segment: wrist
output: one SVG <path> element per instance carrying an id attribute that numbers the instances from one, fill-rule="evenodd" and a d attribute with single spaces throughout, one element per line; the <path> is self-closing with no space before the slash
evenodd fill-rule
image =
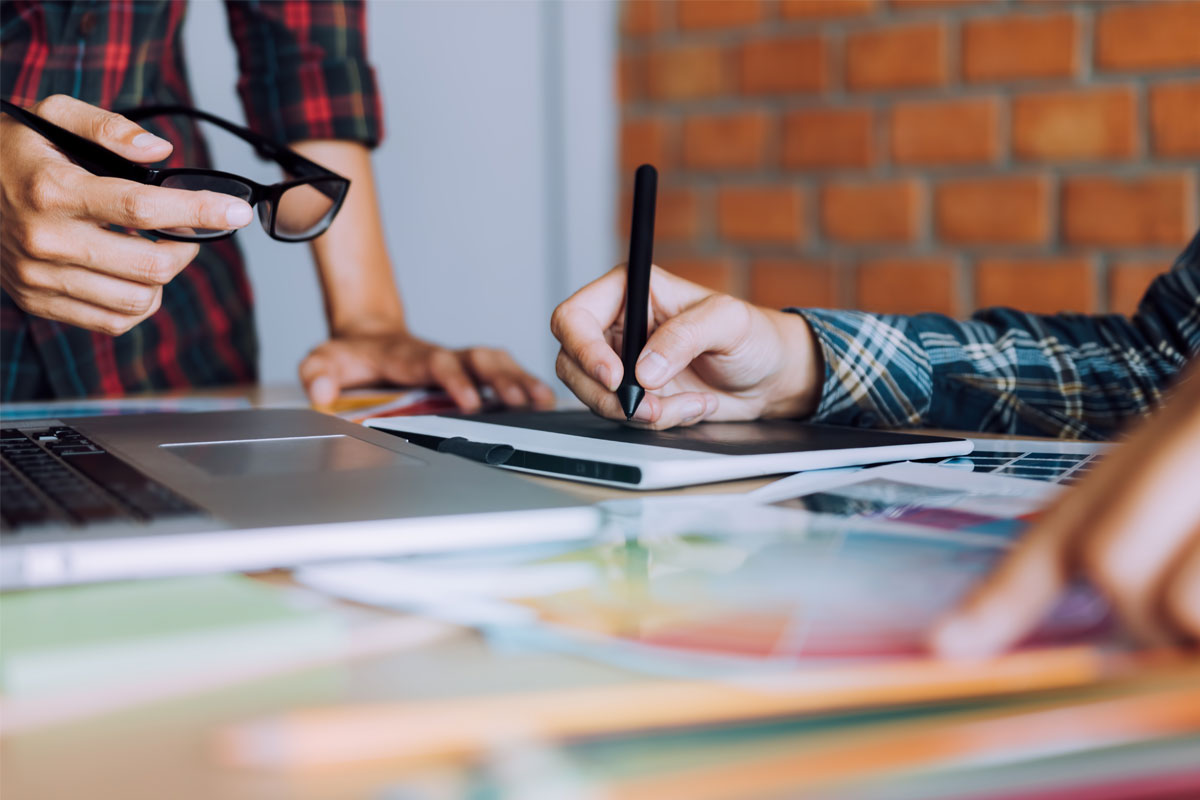
<path id="1" fill-rule="evenodd" d="M 820 347 L 810 326 L 802 315 L 771 310 L 766 312 L 777 332 L 781 351 L 781 364 L 774 383 L 768 393 L 762 416 L 777 418 L 801 418 L 811 416 L 819 404 L 823 382 L 824 365 Z"/>
<path id="2" fill-rule="evenodd" d="M 368 338 L 390 336 L 403 336 L 410 335 L 403 313 L 395 312 L 379 312 L 375 313 L 359 313 L 339 318 L 332 314 L 329 323 L 330 338 Z"/>

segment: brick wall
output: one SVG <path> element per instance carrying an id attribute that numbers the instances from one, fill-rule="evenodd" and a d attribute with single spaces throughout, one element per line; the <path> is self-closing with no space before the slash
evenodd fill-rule
<path id="1" fill-rule="evenodd" d="M 1040 2 L 987 0 L 625 0 L 622 10 L 619 80 L 621 106 L 622 234 L 627 233 L 632 170 L 651 161 L 661 170 L 655 261 L 694 280 L 773 306 L 803 304 L 902 312 L 934 310 L 960 315 L 987 305 L 1015 305 L 1038 311 L 1130 311 L 1151 277 L 1165 267 L 1197 228 L 1200 148 L 1200 2 Z"/>

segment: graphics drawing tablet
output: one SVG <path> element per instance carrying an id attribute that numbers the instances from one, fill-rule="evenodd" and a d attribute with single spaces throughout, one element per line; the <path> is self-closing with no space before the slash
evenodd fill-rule
<path id="1" fill-rule="evenodd" d="M 629 489 L 658 489 L 810 470 L 969 454 L 973 448 L 970 440 L 908 433 L 819 425 L 790 420 L 770 420 L 747 422 L 711 422 L 663 431 L 648 431 L 601 418 L 587 411 L 554 411 L 546 412 L 490 412 L 472 415 L 453 414 L 369 419 L 365 425 L 402 437 L 414 444 L 450 452 L 488 453 L 487 462 L 509 469 Z"/>

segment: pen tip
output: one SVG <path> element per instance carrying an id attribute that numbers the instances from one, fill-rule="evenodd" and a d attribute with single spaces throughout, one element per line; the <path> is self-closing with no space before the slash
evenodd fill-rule
<path id="1" fill-rule="evenodd" d="M 644 396 L 644 390 L 639 386 L 635 384 L 622 384 L 617 391 L 618 397 L 622 410 L 625 414 L 627 420 L 631 420 Z"/>

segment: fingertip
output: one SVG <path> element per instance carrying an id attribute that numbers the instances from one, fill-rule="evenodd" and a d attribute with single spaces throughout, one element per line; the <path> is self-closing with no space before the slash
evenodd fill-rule
<path id="1" fill-rule="evenodd" d="M 978 620 L 964 614 L 956 613 L 939 622 L 931 632 L 928 638 L 928 644 L 933 653 L 942 659 L 960 661 L 978 661 L 995 655 L 1002 647 Z"/>
<path id="2" fill-rule="evenodd" d="M 556 397 L 552 390 L 547 386 L 539 381 L 536 381 L 528 388 L 533 401 L 534 406 L 539 409 L 546 410 L 554 408 L 556 404 Z"/>
<path id="3" fill-rule="evenodd" d="M 234 228 L 242 228 L 249 224 L 253 219 L 253 210 L 249 204 L 239 199 L 232 199 L 225 208 L 225 220 L 229 227 Z"/>
<path id="4" fill-rule="evenodd" d="M 339 394 L 339 386 L 333 378 L 327 375 L 321 375 L 312 380 L 309 386 L 308 391 L 312 405 L 321 407 L 332 405 L 336 400 Z"/>
<path id="5" fill-rule="evenodd" d="M 652 399 L 652 395 L 645 395 L 630 419 L 634 421 L 645 423 L 653 423 L 659 419 L 661 415 L 661 407 Z"/>
<path id="6" fill-rule="evenodd" d="M 475 413 L 481 410 L 482 406 L 482 401 L 480 395 L 473 387 L 467 386 L 463 386 L 449 391 L 452 398 L 461 410 L 467 413 Z"/>
<path id="7" fill-rule="evenodd" d="M 524 407 L 529 405 L 529 398 L 524 391 L 514 384 L 508 384 L 497 390 L 502 400 L 506 406 L 516 408 Z"/>

